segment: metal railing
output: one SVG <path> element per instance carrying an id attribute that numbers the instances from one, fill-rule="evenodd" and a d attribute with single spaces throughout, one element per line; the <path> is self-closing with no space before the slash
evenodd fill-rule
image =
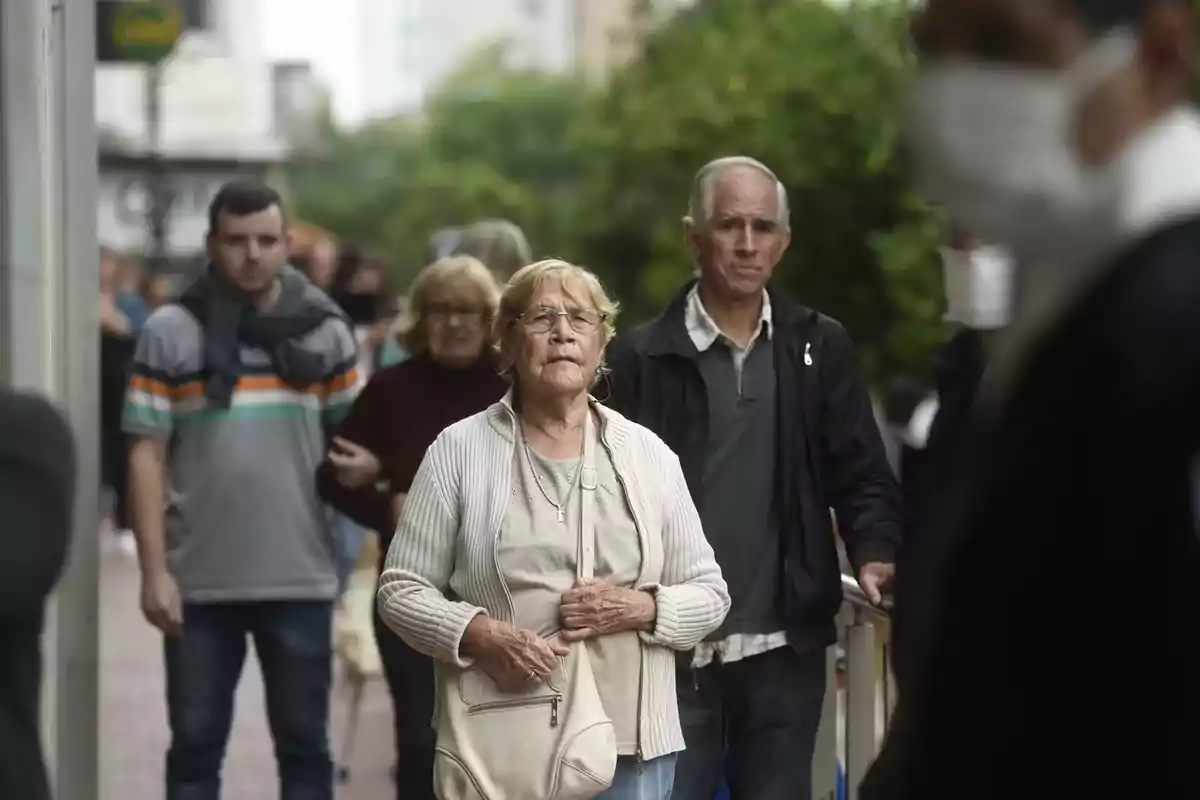
<path id="1" fill-rule="evenodd" d="M 857 800 L 859 786 L 869 766 L 879 751 L 895 703 L 895 690 L 889 663 L 890 620 L 887 609 L 873 606 L 853 577 L 842 575 L 844 603 L 837 617 L 839 642 L 828 650 L 826 694 L 821 725 L 814 753 L 813 776 L 813 800 L 838 800 L 839 769 L 844 773 L 847 800 Z"/>

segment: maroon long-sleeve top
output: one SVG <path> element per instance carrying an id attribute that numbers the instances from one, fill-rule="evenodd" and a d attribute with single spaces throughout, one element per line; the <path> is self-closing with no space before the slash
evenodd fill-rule
<path id="1" fill-rule="evenodd" d="M 427 449 L 445 427 L 484 409 L 501 398 L 509 386 L 488 358 L 469 368 L 450 368 L 437 365 L 427 356 L 419 356 L 403 363 L 382 369 L 372 377 L 353 405 L 336 434 L 369 449 L 382 464 L 381 482 L 387 486 L 371 485 L 357 489 L 348 489 L 337 482 L 329 462 L 323 463 L 317 475 L 320 494 L 328 503 L 360 524 L 379 533 L 381 555 L 386 553 L 394 531 L 392 504 L 394 495 L 408 491 Z"/>

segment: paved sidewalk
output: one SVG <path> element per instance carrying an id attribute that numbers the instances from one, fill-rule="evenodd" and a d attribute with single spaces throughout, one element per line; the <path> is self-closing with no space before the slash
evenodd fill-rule
<path id="1" fill-rule="evenodd" d="M 135 561 L 118 547 L 112 536 L 105 536 L 101 559 L 100 800 L 162 800 L 163 755 L 168 741 L 163 694 L 163 676 L 160 640 L 142 618 L 138 609 L 138 575 Z M 247 661 L 237 700 L 234 729 L 225 763 L 223 800 L 277 800 L 274 759 L 264 717 L 261 680 L 253 654 Z M 392 758 L 391 709 L 384 685 L 376 681 L 366 688 L 350 782 L 339 790 L 338 800 L 392 800 L 394 792 L 389 773 Z M 333 719 L 335 753 L 339 750 L 346 713 L 344 685 L 336 686 Z"/>

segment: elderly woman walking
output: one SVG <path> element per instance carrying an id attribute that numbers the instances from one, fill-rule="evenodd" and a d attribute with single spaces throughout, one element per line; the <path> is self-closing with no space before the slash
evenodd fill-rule
<path id="1" fill-rule="evenodd" d="M 676 456 L 651 432 L 597 403 L 587 393 L 602 370 L 604 348 L 612 336 L 615 308 L 593 273 L 562 261 L 547 260 L 524 267 L 512 277 L 501 298 L 495 333 L 514 388 L 501 402 L 446 429 L 429 449 L 410 490 L 380 581 L 379 608 L 384 621 L 417 650 L 433 655 L 439 665 L 435 793 L 444 800 L 523 798 L 669 798 L 676 753 L 685 748 L 676 705 L 674 651 L 691 649 L 721 623 L 730 605 L 726 586 L 703 532 Z"/>

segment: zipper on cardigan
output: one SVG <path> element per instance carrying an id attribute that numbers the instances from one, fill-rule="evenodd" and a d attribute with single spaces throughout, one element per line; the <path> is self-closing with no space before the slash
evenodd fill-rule
<path id="1" fill-rule="evenodd" d="M 557 727 L 559 723 L 559 708 L 563 695 L 557 694 L 530 698 L 516 698 L 504 700 L 493 701 L 471 705 L 468 709 L 468 714 L 484 713 L 490 711 L 546 705 L 550 705 L 550 727 Z"/>
<path id="2" fill-rule="evenodd" d="M 639 521 L 625 481 L 617 467 L 616 459 L 609 444 L 601 431 L 600 440 L 608 455 L 613 468 L 613 473 L 621 489 L 632 519 L 639 536 L 639 544 L 646 542 L 645 527 Z M 642 729 L 643 715 L 645 658 L 639 638 L 639 674 L 637 734 L 638 740 L 635 756 L 638 762 L 645 761 L 642 746 L 643 740 Z M 633 589 L 637 589 L 645 584 L 646 564 L 647 559 L 643 557 Z"/>

